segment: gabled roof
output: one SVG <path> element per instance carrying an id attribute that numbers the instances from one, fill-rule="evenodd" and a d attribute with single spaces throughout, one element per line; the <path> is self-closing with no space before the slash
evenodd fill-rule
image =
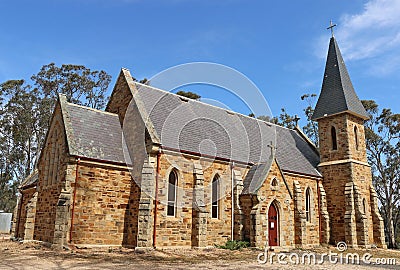
<path id="1" fill-rule="evenodd" d="M 317 176 L 321 177 L 321 175 L 317 169 L 317 167 L 320 162 L 319 154 L 316 151 L 312 145 L 311 145 L 295 130 L 290 129 L 281 127 L 277 127 L 277 140 L 276 159 L 280 167 L 284 171 L 289 171 L 312 176 Z"/>
<path id="2" fill-rule="evenodd" d="M 349 76 L 348 72 L 337 43 L 333 36 L 330 41 L 324 76 L 321 91 L 312 119 L 313 120 L 340 113 L 347 112 L 354 114 L 364 119 L 368 119 L 369 118 L 367 113 L 361 102 L 356 94 Z"/>
<path id="3" fill-rule="evenodd" d="M 165 147 L 210 156 L 215 156 L 224 159 L 246 163 L 258 163 L 268 160 L 271 151 L 268 145 L 275 142 L 275 126 L 265 122 L 197 101 L 189 99 L 146 85 L 136 83 L 136 92 L 133 97 L 141 102 L 145 111 L 154 127 L 154 131 L 160 140 L 162 146 Z"/>
<path id="4" fill-rule="evenodd" d="M 267 162 L 253 165 L 247 173 L 243 182 L 243 189 L 242 194 L 257 194 L 258 190 L 259 190 L 266 179 L 267 176 L 271 168 L 274 159 L 271 157 Z"/>
<path id="5" fill-rule="evenodd" d="M 273 158 L 271 148 L 271 142 L 276 148 L 276 158 L 282 169 L 311 176 L 322 177 L 317 168 L 319 157 L 315 150 L 297 131 L 289 129 L 224 109 L 193 100 L 143 84 L 136 83 L 133 96 L 142 105 L 154 127 L 154 131 L 161 142 L 162 147 L 205 155 L 255 165 L 264 170 Z"/>
<path id="6" fill-rule="evenodd" d="M 131 89 L 133 98 L 139 108 L 143 120 L 147 122 L 146 127 L 151 127 L 151 132 L 164 149 L 181 151 L 253 165 L 259 169 L 253 173 L 261 178 L 248 186 L 252 190 L 260 186 L 266 178 L 261 175 L 265 175 L 269 172 L 271 161 L 275 158 L 282 170 L 317 177 L 322 177 L 317 168 L 319 157 L 314 148 L 296 131 L 200 102 L 182 97 L 147 85 L 132 82 Z M 67 102 L 65 96 L 60 95 L 60 102 L 67 140 L 70 155 L 80 156 L 98 160 L 120 163 L 125 163 L 122 138 L 122 131 L 118 115 L 73 104 Z M 124 76 L 130 76 L 129 72 L 125 72 Z M 272 151 L 271 146 L 276 147 L 276 151 Z"/>
<path id="7" fill-rule="evenodd" d="M 65 128 L 66 130 L 68 146 L 70 155 L 85 157 L 87 158 L 112 162 L 119 163 L 125 163 L 123 151 L 122 132 L 118 116 L 117 114 L 102 111 L 66 102 L 66 99 L 60 98 Z"/>

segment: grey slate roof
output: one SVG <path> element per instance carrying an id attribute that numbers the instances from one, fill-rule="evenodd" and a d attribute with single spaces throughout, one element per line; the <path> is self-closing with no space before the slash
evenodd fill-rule
<path id="1" fill-rule="evenodd" d="M 282 169 L 299 173 L 320 177 L 322 176 L 316 169 L 319 162 L 319 156 L 312 147 L 295 131 L 272 124 L 200 102 L 184 98 L 172 93 L 141 84 L 135 83 L 137 91 L 133 96 L 141 101 L 154 126 L 155 131 L 163 147 L 206 155 L 236 161 L 258 165 L 264 169 L 272 160 L 271 142 L 276 146 L 276 158 Z"/>
<path id="2" fill-rule="evenodd" d="M 69 103 L 66 103 L 65 107 L 67 111 L 62 113 L 67 113 L 69 123 L 66 123 L 66 127 L 70 128 L 68 137 L 70 148 L 70 154 L 95 159 L 121 163 L 125 163 L 122 147 L 122 132 L 119 120 L 118 115 Z"/>
<path id="3" fill-rule="evenodd" d="M 38 171 L 36 168 L 29 176 L 24 179 L 18 188 L 20 189 L 24 189 L 30 187 L 35 186 L 38 180 Z"/>
<path id="4" fill-rule="evenodd" d="M 317 169 L 316 169 L 320 161 L 319 156 L 313 147 L 305 140 L 301 137 L 297 131 L 281 127 L 277 127 L 277 141 L 276 158 L 279 165 L 282 170 L 295 172 L 313 176 L 322 176 Z"/>
<path id="5" fill-rule="evenodd" d="M 368 119 L 368 115 L 355 92 L 346 67 L 337 43 L 333 36 L 330 41 L 326 64 L 322 87 L 321 91 L 312 119 L 315 120 L 322 117 L 331 115 L 347 111 L 349 111 L 365 119 Z"/>
<path id="6" fill-rule="evenodd" d="M 138 97 L 143 103 L 144 107 L 152 122 L 158 137 L 164 147 L 172 148 L 205 155 L 247 163 L 250 162 L 256 163 L 266 161 L 269 157 L 271 151 L 268 145 L 275 140 L 275 126 L 262 121 L 257 121 L 251 118 L 200 102 L 183 98 L 177 95 L 151 87 L 144 85 L 136 84 L 138 91 Z"/>
<path id="7" fill-rule="evenodd" d="M 245 179 L 245 185 L 248 192 L 254 192 L 260 187 L 269 171 L 273 160 L 276 159 L 282 170 L 319 177 L 322 175 L 316 169 L 320 158 L 311 145 L 296 131 L 285 128 L 200 102 L 184 98 L 172 93 L 141 84 L 135 82 L 136 90 L 133 94 L 135 99 L 140 101 L 145 114 L 149 116 L 156 135 L 161 141 L 162 147 L 184 151 L 254 165 Z M 71 155 L 83 156 L 89 158 L 120 163 L 125 163 L 122 145 L 122 132 L 118 115 L 64 102 L 63 109 L 64 118 Z M 276 147 L 275 156 L 272 155 L 271 142 Z"/>
<path id="8" fill-rule="evenodd" d="M 243 194 L 256 194 L 257 192 L 264 182 L 271 168 L 273 160 L 272 156 L 267 162 L 253 165 L 248 172 L 243 182 Z"/>

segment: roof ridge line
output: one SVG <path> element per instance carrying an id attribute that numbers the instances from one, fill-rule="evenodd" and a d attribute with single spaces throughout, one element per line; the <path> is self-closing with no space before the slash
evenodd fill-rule
<path id="1" fill-rule="evenodd" d="M 352 87 L 352 85 L 349 74 L 348 73 L 347 68 L 345 65 L 344 60 L 342 56 L 336 40 L 334 37 L 332 37 L 334 41 L 334 47 L 336 56 L 335 59 L 337 62 L 337 67 L 339 71 L 339 79 L 341 87 L 343 90 L 344 91 L 340 91 L 343 95 L 344 101 L 345 99 L 346 109 L 349 110 L 348 98 L 346 95 L 346 89 L 344 89 L 344 81 L 345 81 L 343 77 L 345 72 L 346 72 Z M 339 61 L 342 61 L 342 63 L 339 63 Z M 344 66 L 344 70 L 343 68 Z"/>
<path id="2" fill-rule="evenodd" d="M 209 106 L 218 109 L 223 110 L 234 113 L 235 114 L 241 114 L 237 112 L 232 110 L 226 109 L 210 104 L 203 102 L 199 100 L 188 98 L 177 94 L 173 92 L 170 92 L 166 90 L 160 88 L 145 84 L 137 82 L 134 83 L 141 85 L 151 88 L 155 90 L 156 90 L 182 98 L 187 98 L 189 102 L 194 102 Z M 248 117 L 250 116 L 242 115 Z"/>
<path id="3" fill-rule="evenodd" d="M 69 102 L 67 102 L 67 104 L 73 106 L 82 108 L 88 110 L 101 113 L 107 114 L 115 116 L 118 116 L 118 114 L 109 112 L 108 111 L 104 111 L 102 110 L 89 107 L 82 105 L 77 104 Z"/>
<path id="4" fill-rule="evenodd" d="M 260 122 L 264 123 L 268 125 L 272 125 L 278 127 L 290 130 L 295 130 L 290 128 L 279 125 L 272 122 L 270 122 L 243 114 L 239 112 L 223 108 L 210 104 L 206 103 L 202 101 L 188 98 L 188 102 L 193 102 L 212 107 L 217 109 L 226 111 L 227 112 L 231 112 L 235 115 L 241 116 L 255 120 L 258 122 Z M 181 96 L 175 93 L 167 91 L 163 89 L 159 88 L 149 85 L 137 82 L 134 83 L 142 86 L 152 88 L 152 89 L 176 96 L 180 98 L 182 97 L 185 98 L 184 96 Z"/>
<path id="5" fill-rule="evenodd" d="M 352 89 L 345 89 L 344 88 L 344 82 L 343 84 L 344 79 L 343 77 L 345 74 L 346 73 L 349 78 L 349 83 L 350 83 L 352 88 L 353 88 L 353 92 L 357 95 L 355 92 L 354 86 L 352 84 L 352 82 L 346 66 L 342 55 L 335 38 L 333 36 L 334 41 L 336 57 L 337 62 L 338 60 L 339 77 L 340 83 L 342 86 L 343 91 L 342 91 L 344 98 L 347 110 L 349 110 L 350 106 L 349 105 L 349 100 L 348 91 Z M 339 61 L 342 61 L 342 63 L 339 63 Z"/>
<path id="6" fill-rule="evenodd" d="M 294 130 L 298 132 L 302 138 L 306 141 L 317 154 L 320 155 L 318 148 L 311 140 L 302 130 L 299 126 L 296 126 Z"/>

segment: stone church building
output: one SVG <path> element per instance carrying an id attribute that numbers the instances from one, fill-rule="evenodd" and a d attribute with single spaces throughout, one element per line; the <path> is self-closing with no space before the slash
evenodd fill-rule
<path id="1" fill-rule="evenodd" d="M 55 107 L 45 144 L 39 159 L 37 170 L 20 185 L 21 196 L 16 209 L 14 234 L 17 238 L 47 242 L 57 246 L 120 246 L 140 248 L 165 247 L 202 247 L 220 245 L 231 239 L 249 241 L 252 246 L 309 247 L 344 241 L 352 247 L 385 246 L 383 222 L 378 210 L 377 197 L 372 183 L 370 167 L 367 162 L 365 137 L 363 122 L 369 118 L 354 90 L 335 38 L 331 37 L 321 92 L 312 119 L 318 122 L 320 145 L 318 150 L 298 127 L 289 129 L 174 94 L 134 81 L 128 70 L 122 69 L 106 109 L 102 111 L 69 103 L 64 95 L 60 95 Z"/>

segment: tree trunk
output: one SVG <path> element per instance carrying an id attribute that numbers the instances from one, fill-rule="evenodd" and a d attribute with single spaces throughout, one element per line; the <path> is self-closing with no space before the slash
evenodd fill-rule
<path id="1" fill-rule="evenodd" d="M 393 211 L 392 207 L 389 206 L 388 213 L 388 233 L 389 248 L 394 248 L 395 246 L 395 237 L 394 233 L 393 216 Z"/>

